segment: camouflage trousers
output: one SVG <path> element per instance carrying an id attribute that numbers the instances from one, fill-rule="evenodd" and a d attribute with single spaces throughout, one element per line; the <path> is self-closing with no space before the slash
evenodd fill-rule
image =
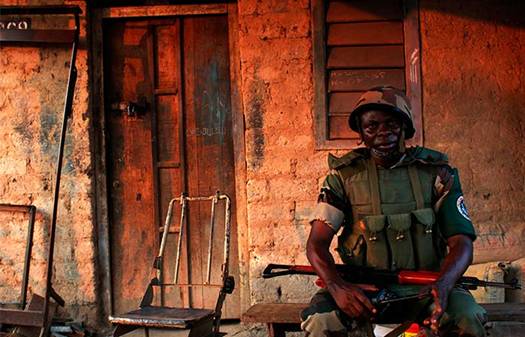
<path id="1" fill-rule="evenodd" d="M 301 327 L 307 337 L 346 337 L 360 326 L 339 310 L 335 302 L 327 290 L 322 289 L 314 295 L 309 306 L 301 314 Z M 440 322 L 440 336 L 486 337 L 485 325 L 487 318 L 485 310 L 477 304 L 469 292 L 460 288 L 454 288 L 450 295 L 447 309 Z M 428 317 L 431 311 L 431 307 L 428 300 L 419 300 L 407 303 L 399 303 L 388 308 L 377 317 L 376 323 L 400 323 L 409 320 L 416 320 Z M 390 290 L 400 296 L 405 296 L 416 293 L 419 288 L 415 287 L 404 287 L 398 286 Z"/>

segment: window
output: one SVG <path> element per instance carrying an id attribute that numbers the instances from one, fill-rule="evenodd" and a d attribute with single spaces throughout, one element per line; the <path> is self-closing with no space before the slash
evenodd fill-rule
<path id="1" fill-rule="evenodd" d="M 334 1 L 312 0 L 312 7 L 314 106 L 316 129 L 316 145 L 318 149 L 347 149 L 357 146 L 359 136 L 349 129 L 347 122 L 348 116 L 361 93 L 369 88 L 380 85 L 391 85 L 405 90 L 412 104 L 416 133 L 410 143 L 422 145 L 421 88 L 421 72 L 419 30 L 419 17 L 417 0 L 360 0 Z"/>

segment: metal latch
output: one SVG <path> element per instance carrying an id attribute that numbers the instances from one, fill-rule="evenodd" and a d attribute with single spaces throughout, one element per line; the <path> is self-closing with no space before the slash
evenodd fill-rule
<path id="1" fill-rule="evenodd" d="M 141 98 L 138 102 L 131 102 L 133 101 L 124 102 L 126 101 L 114 103 L 111 106 L 112 111 L 117 113 L 121 115 L 124 115 L 128 117 L 141 117 L 145 115 L 147 110 L 148 105 L 145 98 Z"/>

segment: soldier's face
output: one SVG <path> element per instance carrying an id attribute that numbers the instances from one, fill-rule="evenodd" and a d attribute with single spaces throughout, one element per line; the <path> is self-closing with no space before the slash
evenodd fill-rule
<path id="1" fill-rule="evenodd" d="M 361 116 L 361 125 L 363 141 L 367 147 L 382 153 L 392 153 L 398 151 L 398 147 L 402 129 L 402 121 L 394 114 L 378 110 L 370 110 L 365 112 Z"/>

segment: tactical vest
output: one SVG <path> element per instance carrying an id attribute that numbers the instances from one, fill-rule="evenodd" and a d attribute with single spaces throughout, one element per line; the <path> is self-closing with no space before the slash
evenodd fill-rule
<path id="1" fill-rule="evenodd" d="M 343 183 L 347 199 L 351 205 L 353 224 L 344 224 L 343 230 L 338 239 L 338 251 L 343 261 L 348 264 L 394 270 L 403 269 L 438 270 L 445 253 L 444 241 L 441 237 L 432 205 L 433 186 L 437 173 L 436 163 L 442 164 L 444 156 L 439 160 L 431 162 L 415 160 L 391 169 L 378 168 L 371 158 L 361 157 L 357 158 L 349 165 L 344 165 L 337 169 Z"/>

